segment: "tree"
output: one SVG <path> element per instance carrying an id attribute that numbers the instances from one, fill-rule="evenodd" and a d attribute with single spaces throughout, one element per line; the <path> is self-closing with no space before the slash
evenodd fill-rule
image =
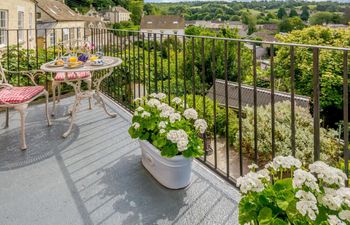
<path id="1" fill-rule="evenodd" d="M 305 26 L 302 20 L 298 17 L 293 17 L 291 18 L 286 18 L 281 21 L 278 26 L 280 32 L 290 32 L 290 31 L 303 29 Z"/>
<path id="2" fill-rule="evenodd" d="M 320 103 L 322 110 L 321 114 L 324 118 L 325 123 L 329 125 L 334 125 L 330 121 L 335 122 L 342 119 L 342 104 L 343 64 L 343 52 L 339 51 L 321 50 L 319 56 L 320 85 L 321 89 Z M 349 47 L 350 43 L 346 40 L 350 40 L 350 29 L 335 29 L 319 26 L 313 26 L 302 30 L 294 31 L 286 35 L 276 35 L 276 37 L 279 41 L 287 43 L 294 43 L 345 47 Z M 313 89 L 313 77 L 312 66 L 313 58 L 312 49 L 306 48 L 297 48 L 295 56 L 295 75 L 296 93 L 312 97 Z M 281 47 L 276 51 L 277 53 L 275 58 L 276 72 L 276 77 L 278 77 L 279 83 L 283 85 L 279 88 L 285 91 L 289 91 L 290 83 L 290 47 Z"/>
<path id="3" fill-rule="evenodd" d="M 325 23 L 327 24 L 333 21 L 333 13 L 329 12 L 318 12 L 316 13 L 311 15 L 310 20 L 310 24 L 313 25 L 321 25 Z"/>
<path id="4" fill-rule="evenodd" d="M 137 0 L 132 0 L 134 1 L 130 1 L 129 4 L 128 8 L 131 13 L 131 20 L 132 20 L 134 24 L 140 24 L 141 19 L 143 12 L 143 1 Z"/>
<path id="5" fill-rule="evenodd" d="M 251 14 L 248 12 L 243 12 L 242 15 L 242 23 L 246 24 L 247 26 L 248 24 L 248 34 L 251 34 L 255 32 L 256 30 L 256 26 L 257 20 L 256 22 L 256 17 L 255 17 Z"/>
<path id="6" fill-rule="evenodd" d="M 290 10 L 289 17 L 294 17 L 298 16 L 298 15 L 297 11 L 293 8 Z"/>
<path id="7" fill-rule="evenodd" d="M 287 16 L 287 14 L 284 8 L 279 8 L 278 13 L 277 11 L 277 16 L 280 20 L 281 19 L 286 16 Z"/>
<path id="8" fill-rule="evenodd" d="M 303 7 L 302 12 L 300 16 L 300 18 L 304 21 L 308 21 L 310 15 L 309 11 L 307 7 Z"/>
<path id="9" fill-rule="evenodd" d="M 346 7 L 344 10 L 344 14 L 343 15 L 344 21 L 346 24 L 350 22 L 350 7 Z"/>
<path id="10" fill-rule="evenodd" d="M 159 13 L 159 9 L 155 7 L 155 5 L 150 3 L 146 3 L 145 5 L 144 3 L 144 8 L 143 8 L 145 15 L 157 15 Z"/>

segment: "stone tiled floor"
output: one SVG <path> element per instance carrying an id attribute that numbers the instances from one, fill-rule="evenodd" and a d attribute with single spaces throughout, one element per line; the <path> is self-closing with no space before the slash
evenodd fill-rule
<path id="1" fill-rule="evenodd" d="M 0 129 L 0 225 L 49 225 L 111 224 L 115 225 L 142 224 L 174 224 L 185 225 L 208 224 L 212 225 L 221 224 L 237 224 L 237 205 L 240 197 L 237 190 L 210 172 L 199 163 L 194 163 L 191 185 L 182 190 L 169 190 L 159 185 L 140 163 L 140 148 L 138 142 L 130 138 L 127 131 L 130 124 L 129 115 L 117 106 L 109 102 L 110 109 L 115 111 L 120 115 L 116 118 L 108 118 L 99 106 L 95 106 L 93 110 L 87 110 L 86 102 L 82 105 L 72 134 L 64 140 L 61 136 L 68 126 L 68 121 L 65 114 L 73 98 L 66 98 L 59 105 L 52 127 L 47 127 L 45 123 L 43 105 L 32 105 L 27 116 L 27 137 L 29 149 L 23 152 L 19 149 L 19 118 L 17 113 L 11 111 L 11 124 L 9 129 Z M 0 126 L 2 126 L 6 115 L 0 113 Z"/>

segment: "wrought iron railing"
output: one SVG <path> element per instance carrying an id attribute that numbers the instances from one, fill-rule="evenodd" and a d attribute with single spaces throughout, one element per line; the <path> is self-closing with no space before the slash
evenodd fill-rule
<path id="1" fill-rule="evenodd" d="M 42 63 L 52 60 L 57 56 L 56 43 L 67 38 L 81 38 L 88 39 L 94 47 L 93 51 L 103 51 L 105 55 L 120 57 L 123 61 L 122 65 L 115 69 L 115 73 L 103 83 L 103 92 L 131 112 L 135 106 L 132 99 L 154 92 L 163 92 L 169 95 L 168 104 L 172 95 L 182 97 L 187 107 L 197 108 L 201 117 L 205 117 L 210 125 L 208 133 L 204 135 L 206 154 L 198 160 L 229 181 L 234 183 L 237 177 L 247 172 L 247 164 L 254 162 L 261 165 L 276 155 L 288 153 L 294 156 L 320 160 L 321 156 L 329 153 L 323 139 L 326 129 L 337 129 L 336 124 L 342 123 L 343 130 L 339 131 L 338 139 L 334 135 L 329 140 L 338 150 L 335 154 L 338 164 L 348 175 L 348 121 L 349 112 L 348 89 L 348 54 L 349 48 L 288 43 L 268 42 L 219 37 L 182 35 L 107 29 L 91 29 L 69 28 L 67 33 L 67 29 L 51 29 L 33 30 L 37 38 L 30 40 L 30 30 L 24 30 L 25 41 L 19 39 L 19 30 L 1 30 L 5 35 L 6 43 L 1 43 L 4 51 L 3 59 L 8 70 L 39 68 Z M 342 86 L 334 86 L 335 90 L 341 97 L 335 121 L 328 122 L 330 116 L 323 111 L 320 97 L 324 98 L 322 74 L 322 69 L 327 62 L 325 57 L 319 58 L 326 51 L 330 57 L 340 60 L 334 65 L 334 72 L 342 81 Z M 313 140 L 304 140 L 305 146 L 312 145 L 313 151 L 305 156 L 301 145 L 303 141 L 297 129 L 305 129 L 298 126 L 298 111 L 300 106 L 298 102 L 301 98 L 310 103 L 302 109 L 312 113 L 311 121 Z M 276 129 L 280 112 L 276 111 L 276 104 L 284 99 L 289 101 L 288 108 L 290 113 L 285 124 L 291 135 L 284 137 Z M 300 77 L 306 70 L 308 75 L 305 79 L 310 79 L 304 85 L 310 90 L 302 92 L 297 88 L 301 79 Z M 265 140 L 267 136 L 263 131 L 267 126 L 271 134 L 269 140 L 270 148 L 259 149 L 259 143 Z M 247 103 L 250 107 L 252 128 L 245 127 L 250 115 L 246 110 Z M 259 124 L 260 117 L 268 117 L 269 124 Z M 23 80 L 12 76 L 11 81 L 20 85 Z M 266 54 L 261 57 L 256 53 L 262 49 L 267 49 Z M 44 82 L 49 89 L 49 74 Z M 259 110 L 266 110 L 267 114 L 259 115 Z M 306 67 L 300 65 L 303 60 L 307 62 Z M 284 79 L 284 85 L 277 83 Z M 281 149 L 284 143 L 287 150 Z M 304 98 L 296 94 L 305 94 Z M 245 129 L 253 131 L 248 134 Z M 262 63 L 268 64 L 263 68 Z"/>

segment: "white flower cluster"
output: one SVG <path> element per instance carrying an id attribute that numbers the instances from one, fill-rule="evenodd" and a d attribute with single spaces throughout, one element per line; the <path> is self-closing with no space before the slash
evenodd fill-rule
<path id="1" fill-rule="evenodd" d="M 161 129 L 165 129 L 167 125 L 168 122 L 166 121 L 161 121 L 158 125 L 159 128 Z"/>
<path id="2" fill-rule="evenodd" d="M 177 121 L 181 120 L 181 115 L 178 113 L 171 113 L 169 116 L 170 123 L 175 123 Z"/>
<path id="3" fill-rule="evenodd" d="M 198 114 L 196 110 L 192 108 L 189 108 L 185 110 L 183 114 L 186 119 L 191 120 L 189 119 L 197 120 L 198 116 Z"/>
<path id="4" fill-rule="evenodd" d="M 319 202 L 326 207 L 332 210 L 337 210 L 342 206 L 343 202 L 343 200 L 336 190 L 329 188 L 324 188 L 325 192 L 325 194 L 319 198 Z"/>
<path id="5" fill-rule="evenodd" d="M 310 219 L 314 221 L 316 218 L 319 211 L 318 210 L 316 197 L 310 192 L 302 191 L 304 190 L 300 190 L 296 193 L 296 197 L 300 200 L 296 203 L 296 208 L 299 212 L 301 215 L 305 216 L 307 215 Z"/>
<path id="6" fill-rule="evenodd" d="M 328 218 L 328 220 L 327 220 L 330 225 L 346 225 L 346 223 L 345 223 L 339 219 L 336 215 L 329 215 Z"/>
<path id="7" fill-rule="evenodd" d="M 151 107 L 157 107 L 161 104 L 159 100 L 154 98 L 153 98 L 149 100 L 148 100 L 146 104 Z"/>
<path id="8" fill-rule="evenodd" d="M 312 174 L 308 172 L 301 169 L 296 169 L 298 170 L 294 171 L 293 183 L 293 187 L 296 188 L 302 189 L 304 185 L 314 191 L 319 192 L 320 192 L 316 177 Z"/>
<path id="9" fill-rule="evenodd" d="M 237 187 L 240 187 L 240 191 L 245 194 L 246 194 L 249 192 L 259 192 L 263 191 L 265 187 L 262 181 L 262 180 L 264 177 L 263 175 L 253 172 L 250 172 L 245 175 L 245 176 L 237 178 Z"/>
<path id="10" fill-rule="evenodd" d="M 140 106 L 135 110 L 139 112 L 144 111 L 144 108 Z"/>
<path id="11" fill-rule="evenodd" d="M 142 119 L 143 118 L 150 117 L 151 114 L 149 112 L 145 111 L 141 114 Z"/>
<path id="12" fill-rule="evenodd" d="M 256 170 L 259 168 L 258 165 L 255 164 L 255 163 L 251 163 L 253 164 L 248 165 L 248 169 L 251 170 L 255 171 Z"/>
<path id="13" fill-rule="evenodd" d="M 329 185 L 337 185 L 340 187 L 344 186 L 347 179 L 346 175 L 339 169 L 332 167 L 321 161 L 317 161 L 312 164 L 309 165 L 309 168 L 310 172 L 315 173 L 318 179 L 320 179 L 325 183 Z"/>
<path id="14" fill-rule="evenodd" d="M 261 171 L 260 169 L 257 173 L 261 175 L 262 176 L 264 177 L 262 178 L 268 181 L 270 180 L 270 172 L 266 169 L 262 169 Z"/>
<path id="15" fill-rule="evenodd" d="M 175 103 L 176 105 L 180 105 L 182 101 L 181 99 L 182 98 L 176 97 L 172 99 L 172 103 Z"/>
<path id="16" fill-rule="evenodd" d="M 281 168 L 284 169 L 291 169 L 292 167 L 299 168 L 300 168 L 302 164 L 300 160 L 297 159 L 292 156 L 279 156 L 275 157 L 272 163 L 272 165 L 268 165 L 273 167 L 273 169 L 278 170 Z"/>
<path id="17" fill-rule="evenodd" d="M 350 222 L 350 211 L 348 210 L 343 210 L 341 211 L 340 211 L 338 215 L 340 219 Z"/>
<path id="18" fill-rule="evenodd" d="M 167 139 L 171 141 L 173 143 L 177 144 L 178 151 L 180 151 L 181 152 L 186 150 L 187 148 L 188 142 L 189 142 L 187 133 L 183 130 L 182 129 L 178 130 L 170 130 L 167 134 Z"/>
<path id="19" fill-rule="evenodd" d="M 149 95 L 150 97 L 159 99 L 160 100 L 161 100 L 165 98 L 166 98 L 166 94 L 162 93 L 153 93 Z"/>
<path id="20" fill-rule="evenodd" d="M 142 98 L 135 98 L 134 101 L 134 103 L 143 104 L 144 102 Z"/>
<path id="21" fill-rule="evenodd" d="M 133 129 L 137 129 L 136 130 L 140 128 L 140 124 L 136 122 L 131 125 L 135 128 Z"/>
<path id="22" fill-rule="evenodd" d="M 195 129 L 199 131 L 199 132 L 203 134 L 203 132 L 204 134 L 208 126 L 205 120 L 203 119 L 197 119 L 194 124 Z"/>
<path id="23" fill-rule="evenodd" d="M 164 118 L 168 118 L 172 113 L 175 113 L 175 109 L 166 104 L 163 104 L 157 109 L 161 110 L 160 117 Z"/>
<path id="24" fill-rule="evenodd" d="M 350 207 L 350 188 L 345 187 L 341 187 L 341 188 L 337 190 L 339 196 L 340 194 L 341 198 L 342 196 L 343 202 L 347 207 Z"/>

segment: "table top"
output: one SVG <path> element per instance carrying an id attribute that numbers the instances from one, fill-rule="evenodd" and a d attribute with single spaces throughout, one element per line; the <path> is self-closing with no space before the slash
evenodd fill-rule
<path id="1" fill-rule="evenodd" d="M 121 59 L 116 57 L 104 56 L 103 59 L 105 63 L 105 64 L 100 66 L 94 65 L 93 66 L 91 62 L 86 62 L 82 67 L 72 68 L 68 68 L 63 66 L 59 67 L 49 66 L 54 62 L 50 62 L 43 64 L 40 68 L 40 69 L 46 72 L 59 73 L 79 72 L 96 71 L 100 70 L 109 69 L 118 66 L 122 63 Z"/>

